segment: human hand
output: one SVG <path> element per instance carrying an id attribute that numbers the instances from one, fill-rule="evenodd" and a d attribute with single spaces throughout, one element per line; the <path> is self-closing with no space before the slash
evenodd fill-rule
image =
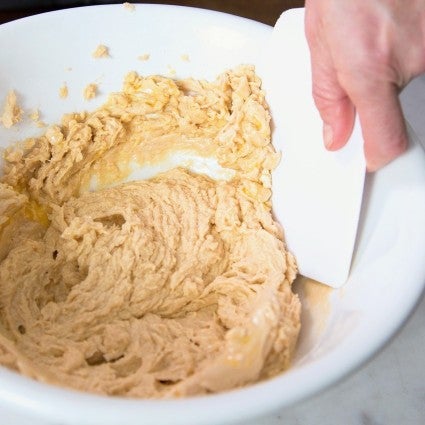
<path id="1" fill-rule="evenodd" d="M 356 110 L 359 117 L 362 129 L 367 167 L 369 171 L 375 171 L 401 154 L 407 148 L 407 134 L 398 95 L 402 88 L 414 77 L 425 71 L 425 0 L 306 0 L 305 29 L 311 55 L 314 100 L 324 122 L 323 133 L 325 145 L 329 150 L 336 150 L 345 145 L 352 132 Z"/>

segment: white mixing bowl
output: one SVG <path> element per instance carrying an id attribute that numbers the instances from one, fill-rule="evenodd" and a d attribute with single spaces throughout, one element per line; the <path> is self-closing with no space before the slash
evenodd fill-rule
<path id="1" fill-rule="evenodd" d="M 367 360 L 390 339 L 408 317 L 421 295 L 425 281 L 425 155 L 414 139 L 407 153 L 378 173 L 367 177 L 364 203 L 358 240 L 350 278 L 344 289 L 317 296 L 316 300 L 301 294 L 304 299 L 303 328 L 297 352 L 291 369 L 276 378 L 244 388 L 220 394 L 177 400 L 134 400 L 85 394 L 37 382 L 0 367 L 0 413 L 18 418 L 16 423 L 47 424 L 99 425 L 122 424 L 170 424 L 195 425 L 231 423 L 258 416 L 306 397 L 335 382 Z M 137 5 L 134 12 L 120 5 L 71 9 L 27 18 L 0 26 L 0 91 L 3 99 L 8 89 L 15 88 L 20 96 L 26 109 L 38 107 L 42 113 L 42 119 L 50 123 L 57 122 L 63 113 L 95 107 L 103 102 L 107 93 L 119 90 L 123 76 L 132 68 L 144 74 L 160 73 L 167 74 L 173 67 L 177 77 L 213 78 L 227 68 L 242 63 L 256 63 L 257 57 L 271 31 L 270 27 L 245 19 L 209 11 L 169 6 Z M 28 122 L 15 130 L 0 129 L 0 143 L 3 147 L 36 131 Z M 95 81 L 100 83 L 101 96 L 88 103 L 83 101 L 81 93 L 85 85 Z M 111 59 L 93 60 L 91 53 L 100 42 L 110 47 Z M 71 95 L 65 101 L 58 98 L 58 88 L 66 81 Z M 150 53 L 150 61 L 139 61 L 137 56 Z M 191 61 L 182 61 L 181 55 L 188 55 Z M 309 300 L 313 303 L 311 308 L 306 307 Z"/>

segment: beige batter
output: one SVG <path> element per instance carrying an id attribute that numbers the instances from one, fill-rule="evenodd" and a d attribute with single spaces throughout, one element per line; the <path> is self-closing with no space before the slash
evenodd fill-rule
<path id="1" fill-rule="evenodd" d="M 5 153 L 6 162 L 0 190 L 0 363 L 40 380 L 103 394 L 145 397 L 181 396 L 222 391 L 275 375 L 289 366 L 300 328 L 300 302 L 290 289 L 297 271 L 293 257 L 286 251 L 281 230 L 272 218 L 270 200 L 270 172 L 279 160 L 270 144 L 269 117 L 259 81 L 251 67 L 240 67 L 222 75 L 213 83 L 192 80 L 174 81 L 160 76 L 143 78 L 132 72 L 126 79 L 123 92 L 113 94 L 104 106 L 93 112 L 65 116 L 61 126 L 52 126 L 40 139 L 31 139 Z M 129 175 L 129 160 L 142 164 L 160 162 L 176 149 L 216 157 L 221 165 L 234 171 L 231 181 L 218 181 L 178 168 L 159 175 L 154 179 L 108 186 Z M 86 190 L 94 177 L 103 189 L 93 192 Z"/>
<path id="2" fill-rule="evenodd" d="M 11 90 L 8 94 L 5 102 L 2 114 L 0 117 L 0 123 L 6 128 L 10 128 L 20 122 L 22 119 L 23 110 L 21 108 L 18 103 L 16 94 L 14 90 Z"/>

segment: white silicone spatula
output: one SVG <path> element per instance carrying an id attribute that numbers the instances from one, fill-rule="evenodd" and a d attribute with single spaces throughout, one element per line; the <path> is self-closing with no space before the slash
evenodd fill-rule
<path id="1" fill-rule="evenodd" d="M 346 282 L 349 274 L 361 206 L 365 173 L 365 163 L 360 129 L 357 122 L 351 138 L 344 148 L 336 152 L 329 152 L 324 148 L 322 136 L 322 122 L 313 102 L 309 51 L 304 32 L 304 9 L 294 9 L 283 13 L 277 22 L 257 68 L 257 73 L 261 77 L 273 118 L 273 142 L 276 149 L 282 152 L 281 163 L 273 175 L 273 196 L 274 214 L 283 227 L 288 248 L 296 256 L 300 274 L 334 287 L 340 287 Z"/>

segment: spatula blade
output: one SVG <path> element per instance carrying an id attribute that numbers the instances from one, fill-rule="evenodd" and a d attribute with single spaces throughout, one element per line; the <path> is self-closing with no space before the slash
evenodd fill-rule
<path id="1" fill-rule="evenodd" d="M 283 227 L 288 248 L 296 257 L 300 274 L 336 288 L 343 285 L 348 279 L 361 206 L 365 174 L 365 162 L 360 128 L 357 121 L 350 140 L 344 148 L 332 153 L 324 148 L 322 136 L 322 122 L 313 102 L 311 79 L 310 56 L 304 33 L 304 9 L 293 9 L 282 14 L 275 26 L 270 41 L 257 67 L 258 75 L 262 78 L 267 100 L 273 117 L 273 142 L 276 149 L 282 152 L 282 160 L 273 175 L 273 198 L 274 214 Z"/>

